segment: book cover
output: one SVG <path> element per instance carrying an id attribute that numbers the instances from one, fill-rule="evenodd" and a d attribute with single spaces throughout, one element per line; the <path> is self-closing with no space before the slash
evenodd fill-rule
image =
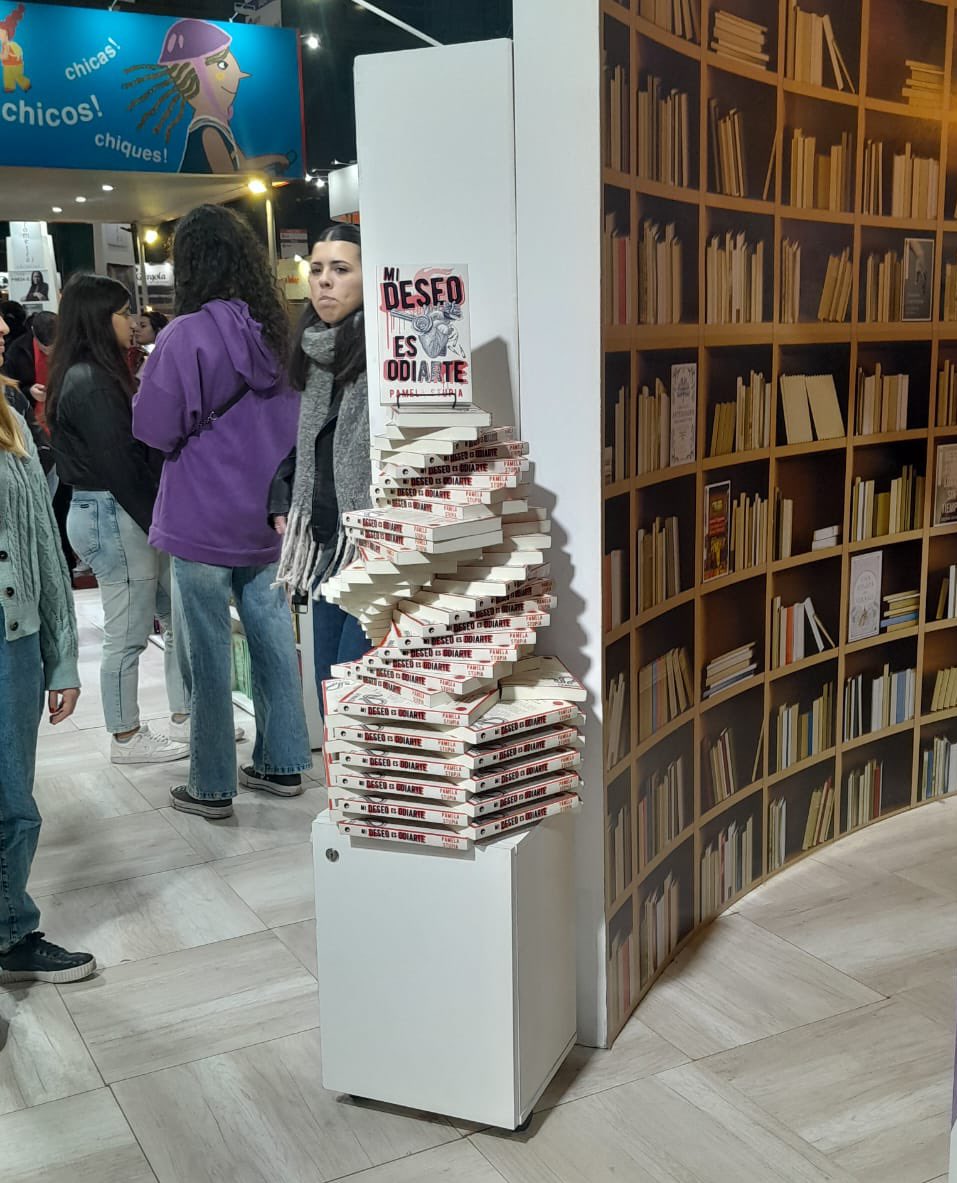
<path id="1" fill-rule="evenodd" d="M 882 551 L 874 551 L 851 556 L 848 629 L 847 641 L 851 643 L 878 634 L 880 627 Z"/>
<path id="2" fill-rule="evenodd" d="M 380 403 L 405 410 L 415 407 L 465 408 L 472 403 L 468 279 L 467 266 L 382 266 L 378 277 L 379 361 Z"/>
<path id="3" fill-rule="evenodd" d="M 670 466 L 680 465 L 695 462 L 696 452 L 697 363 L 682 363 L 671 365 L 671 378 Z"/>
<path id="4" fill-rule="evenodd" d="M 709 580 L 729 574 L 729 547 L 731 484 L 729 480 L 706 486 L 705 491 L 704 517 L 705 527 L 703 580 Z"/>
<path id="5" fill-rule="evenodd" d="M 902 321 L 930 321 L 932 311 L 932 284 L 935 244 L 933 239 L 907 237 L 904 241 L 904 255 L 902 271 Z"/>
<path id="6" fill-rule="evenodd" d="M 957 444 L 940 444 L 936 452 L 934 525 L 957 523 Z"/>

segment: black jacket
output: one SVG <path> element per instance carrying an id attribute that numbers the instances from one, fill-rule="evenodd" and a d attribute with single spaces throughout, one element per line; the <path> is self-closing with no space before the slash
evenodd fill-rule
<path id="1" fill-rule="evenodd" d="M 44 473 L 49 473 L 54 465 L 54 456 L 50 441 L 36 419 L 31 400 L 24 395 L 17 386 L 4 385 L 3 390 L 6 400 L 25 420 L 33 438 Z"/>
<path id="2" fill-rule="evenodd" d="M 32 331 L 26 331 L 8 346 L 5 356 L 3 368 L 6 375 L 13 380 L 19 383 L 22 391 L 29 396 L 30 389 L 36 382 L 36 370 L 33 347 L 34 343 L 34 337 Z"/>
<path id="3" fill-rule="evenodd" d="M 313 539 L 319 544 L 327 542 L 337 534 L 339 519 L 339 509 L 333 470 L 333 443 L 342 392 L 336 390 L 326 422 L 315 440 L 315 477 L 311 510 L 311 523 Z M 280 464 L 270 486 L 267 511 L 271 522 L 278 515 L 288 515 L 292 501 L 292 493 L 296 464 L 296 448 Z"/>
<path id="4" fill-rule="evenodd" d="M 78 490 L 110 492 L 119 504 L 145 532 L 149 532 L 162 466 L 162 456 L 133 437 L 131 396 L 105 372 L 87 363 L 70 367 L 56 401 L 52 427 L 52 443 L 60 479 Z"/>

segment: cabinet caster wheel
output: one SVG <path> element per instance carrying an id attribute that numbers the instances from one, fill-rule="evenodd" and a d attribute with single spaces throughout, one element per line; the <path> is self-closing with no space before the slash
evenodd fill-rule
<path id="1" fill-rule="evenodd" d="M 529 1128 L 535 1113 L 530 1113 L 526 1119 L 518 1126 L 516 1128 L 514 1132 L 519 1133 L 526 1132 Z"/>

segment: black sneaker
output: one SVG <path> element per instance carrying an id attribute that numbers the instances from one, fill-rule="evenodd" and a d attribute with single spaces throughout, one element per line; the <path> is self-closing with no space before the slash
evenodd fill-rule
<path id="1" fill-rule="evenodd" d="M 217 820 L 229 818 L 233 815 L 232 797 L 218 798 L 198 798 L 190 794 L 186 786 L 180 786 L 170 789 L 170 800 L 173 810 L 199 815 L 209 820 Z"/>
<path id="2" fill-rule="evenodd" d="M 30 981 L 38 981 L 57 984 L 76 982 L 89 977 L 97 968 L 95 958 L 89 953 L 67 951 L 59 946 L 45 940 L 43 932 L 32 932 L 5 953 L 0 953 L 0 984 Z"/>
<path id="3" fill-rule="evenodd" d="M 239 782 L 244 788 L 263 790 L 278 796 L 289 797 L 301 795 L 304 790 L 301 774 L 283 775 L 258 773 L 252 765 L 250 766 L 241 767 L 239 774 Z"/>

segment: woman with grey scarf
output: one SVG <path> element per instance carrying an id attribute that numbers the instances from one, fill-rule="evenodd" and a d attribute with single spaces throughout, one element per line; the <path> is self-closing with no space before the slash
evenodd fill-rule
<path id="1" fill-rule="evenodd" d="M 270 493 L 269 514 L 284 541 L 277 579 L 295 595 L 312 595 L 316 677 L 321 701 L 321 682 L 329 677 L 332 664 L 358 659 L 370 646 L 357 620 L 321 596 L 319 585 L 352 559 L 353 553 L 341 525 L 341 513 L 369 506 L 371 475 L 360 239 L 358 228 L 347 223 L 329 226 L 315 244 L 310 259 L 310 300 L 297 332 L 289 368 L 290 382 L 302 392 L 297 447 L 278 470 Z"/>

